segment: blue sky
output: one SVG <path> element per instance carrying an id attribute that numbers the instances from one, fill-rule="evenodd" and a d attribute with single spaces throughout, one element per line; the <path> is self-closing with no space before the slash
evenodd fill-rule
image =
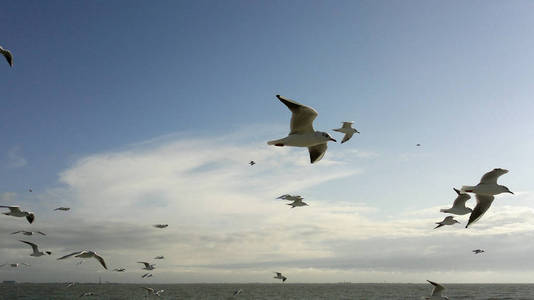
<path id="1" fill-rule="evenodd" d="M 201 173 L 207 178 L 225 176 L 223 165 L 241 181 L 253 180 L 250 176 L 238 175 L 238 161 L 258 160 L 254 177 L 266 185 L 249 190 L 239 185 L 227 193 L 229 199 L 239 190 L 243 199 L 254 194 L 258 205 L 284 192 L 300 193 L 313 204 L 354 210 L 372 219 L 396 222 L 412 212 L 447 204 L 455 197 L 451 187 L 476 183 L 483 173 L 499 166 L 510 170 L 502 182 L 521 195 L 495 200 L 514 212 L 520 208 L 530 216 L 534 201 L 531 174 L 534 128 L 532 124 L 534 79 L 534 3 L 527 1 L 502 2 L 498 1 L 290 1 L 162 1 L 154 2 L 94 1 L 11 1 L 4 3 L 0 18 L 5 29 L 0 44 L 14 53 L 14 67 L 2 66 L 0 113 L 0 193 L 6 201 L 47 209 L 60 202 L 78 209 L 89 223 L 95 216 L 83 204 L 93 197 L 141 197 L 136 201 L 125 199 L 116 209 L 137 211 L 152 203 L 179 209 L 192 205 L 187 201 L 169 204 L 182 193 L 194 196 L 195 190 L 186 192 L 170 188 L 173 182 L 157 181 L 154 186 L 132 194 L 98 194 L 94 190 L 117 183 L 111 177 L 124 175 L 117 168 L 133 158 L 163 167 L 121 183 L 133 190 L 143 181 L 178 174 L 165 171 L 165 159 L 175 163 L 184 181 L 198 182 L 192 174 Z M 353 120 L 361 134 L 342 145 L 331 144 L 324 161 L 312 166 L 305 164 L 306 150 L 269 148 L 264 142 L 287 134 L 289 111 L 274 97 L 277 93 L 311 106 L 319 112 L 314 128 L 326 130 L 338 127 L 340 121 Z M 224 217 L 212 219 L 230 226 L 229 234 L 241 233 L 249 221 L 228 225 Z M 186 170 L 182 169 L 184 154 L 205 153 Z M 216 271 L 199 274 L 199 280 L 221 281 Z M 519 270 L 510 270 L 499 280 L 512 282 Z M 148 165 L 132 163 L 132 175 L 146 170 Z M 43 218 L 61 227 L 62 221 L 44 212 Z M 298 183 L 282 185 L 293 191 L 277 190 L 281 179 Z M 304 174 L 319 175 L 329 179 L 306 181 Z M 403 280 L 383 273 L 376 280 Z M 220 212 L 246 219 L 245 212 Z M 529 228 L 528 220 L 509 230 Z M 439 222 L 443 214 L 435 213 L 429 216 Z M 105 174 L 111 174 L 108 181 L 96 181 Z M 405 281 L 423 281 L 414 275 Z M 5 225 L 17 221 L 3 218 Z M 21 247 L 12 243 L 1 248 Z M 295 164 L 287 158 L 303 159 Z M 315 280 L 303 275 L 301 281 Z M 30 185 L 35 193 L 25 192 Z M 324 253 L 338 253 L 333 248 Z"/>

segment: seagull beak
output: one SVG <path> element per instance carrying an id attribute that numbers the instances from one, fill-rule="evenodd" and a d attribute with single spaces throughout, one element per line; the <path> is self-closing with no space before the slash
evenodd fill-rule
<path id="1" fill-rule="evenodd" d="M 331 138 L 330 137 L 330 141 L 337 142 L 335 139 Z"/>

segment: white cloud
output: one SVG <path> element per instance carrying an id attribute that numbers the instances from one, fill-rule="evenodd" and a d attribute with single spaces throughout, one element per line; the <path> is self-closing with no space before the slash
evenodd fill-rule
<path id="1" fill-rule="evenodd" d="M 27 161 L 22 155 L 19 147 L 12 147 L 7 153 L 5 166 L 8 168 L 19 168 L 23 167 L 27 165 Z"/>

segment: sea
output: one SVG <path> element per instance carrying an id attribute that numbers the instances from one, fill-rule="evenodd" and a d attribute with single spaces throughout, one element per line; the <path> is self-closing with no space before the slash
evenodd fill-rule
<path id="1" fill-rule="evenodd" d="M 432 288 L 431 284 L 388 284 L 384 283 L 376 284 L 350 283 L 328 284 L 293 284 L 289 283 L 267 284 L 154 284 L 148 286 L 157 290 L 165 290 L 160 297 L 153 295 L 148 295 L 141 284 L 78 284 L 67 288 L 64 284 L 54 283 L 43 284 L 25 283 L 18 283 L 14 284 L 0 284 L 0 299 L 79 299 L 82 294 L 88 292 L 93 292 L 97 296 L 87 296 L 80 299 L 238 299 L 363 299 L 367 300 L 406 299 L 423 299 L 431 293 Z M 446 288 L 443 294 L 451 299 L 524 299 L 534 300 L 534 284 L 443 284 Z M 238 289 L 242 289 L 242 293 L 234 297 L 233 292 Z"/>

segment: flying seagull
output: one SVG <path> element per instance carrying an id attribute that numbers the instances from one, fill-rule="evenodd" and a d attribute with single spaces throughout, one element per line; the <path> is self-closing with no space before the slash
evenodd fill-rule
<path id="1" fill-rule="evenodd" d="M 155 268 L 155 264 L 151 264 L 147 262 L 137 262 L 143 264 L 144 264 L 145 267 L 141 269 L 146 270 L 154 270 Z"/>
<path id="2" fill-rule="evenodd" d="M 432 293 L 430 297 L 426 297 L 423 299 L 430 300 L 448 300 L 449 298 L 444 296 L 440 296 L 442 295 L 442 292 L 445 288 L 441 285 L 437 283 L 427 280 L 428 282 L 434 286 Z"/>
<path id="3" fill-rule="evenodd" d="M 486 251 L 481 249 L 475 249 L 477 250 L 472 250 L 473 253 L 476 254 L 484 253 Z"/>
<path id="4" fill-rule="evenodd" d="M 234 291 L 233 296 L 236 296 L 242 293 L 244 291 L 242 289 L 238 289 Z"/>
<path id="5" fill-rule="evenodd" d="M 443 221 L 439 222 L 437 222 L 438 226 L 437 225 L 434 229 L 447 225 L 452 225 L 456 223 L 461 223 L 456 220 L 455 221 L 453 216 L 446 216 Z"/>
<path id="6" fill-rule="evenodd" d="M 465 206 L 466 201 L 467 201 L 472 198 L 469 194 L 461 192 L 461 191 L 455 188 L 453 188 L 454 190 L 458 195 L 456 199 L 455 199 L 452 207 L 448 209 L 441 209 L 440 212 L 448 213 L 453 214 L 460 215 L 464 215 L 472 212 L 472 209 Z"/>
<path id="7" fill-rule="evenodd" d="M 15 234 L 22 233 L 24 235 L 30 236 L 34 234 L 35 233 L 41 234 L 42 235 L 46 235 L 46 234 L 40 231 L 29 231 L 19 230 L 21 231 L 17 231 L 10 234 Z"/>
<path id="8" fill-rule="evenodd" d="M 111 271 L 120 272 L 124 272 L 127 270 L 124 268 L 116 268 Z"/>
<path id="9" fill-rule="evenodd" d="M 326 132 L 315 131 L 313 127 L 313 122 L 318 114 L 313 108 L 303 105 L 295 101 L 276 95 L 277 98 L 289 108 L 292 113 L 290 124 L 290 131 L 287 137 L 281 139 L 269 141 L 267 145 L 283 146 L 306 147 L 308 148 L 310 156 L 310 161 L 312 164 L 319 161 L 324 155 L 327 149 L 327 142 L 332 141 L 337 142 Z"/>
<path id="10" fill-rule="evenodd" d="M 73 253 L 58 258 L 58 260 L 62 260 L 72 256 L 79 258 L 94 258 L 99 261 L 99 263 L 105 268 L 103 269 L 107 269 L 106 263 L 105 263 L 104 259 L 95 252 L 93 251 L 86 250 L 82 250 L 82 251 L 73 252 Z"/>
<path id="11" fill-rule="evenodd" d="M 55 209 L 53 210 L 55 211 L 59 211 L 57 210 L 62 211 L 67 211 L 71 209 L 68 207 L 59 207 Z"/>
<path id="12" fill-rule="evenodd" d="M 152 226 L 156 227 L 154 228 L 158 228 L 162 229 L 168 227 L 168 224 L 157 224 Z"/>
<path id="13" fill-rule="evenodd" d="M 309 205 L 301 200 L 303 199 L 298 199 L 291 203 L 286 204 L 291 206 L 291 208 L 292 208 L 304 206 L 308 206 Z"/>
<path id="14" fill-rule="evenodd" d="M 352 122 L 342 122 L 342 127 L 337 129 L 332 129 L 335 131 L 340 132 L 345 134 L 343 140 L 340 142 L 343 143 L 347 141 L 352 137 L 354 133 L 360 133 L 359 131 L 351 127 L 354 122 L 350 121 Z"/>
<path id="15" fill-rule="evenodd" d="M 153 258 L 155 259 L 164 259 L 164 256 L 157 256 L 155 257 Z"/>
<path id="16" fill-rule="evenodd" d="M 284 282 L 287 280 L 287 277 L 283 276 L 282 273 L 278 272 L 275 272 L 276 276 L 272 278 L 279 279 L 283 280 L 281 281 Z"/>
<path id="17" fill-rule="evenodd" d="M 143 287 L 143 289 L 144 289 L 149 293 L 147 294 L 151 294 L 155 295 L 159 297 L 161 293 L 165 292 L 163 291 L 165 290 L 160 290 L 156 291 L 155 289 L 147 287 Z"/>
<path id="18" fill-rule="evenodd" d="M 249 164 L 251 166 L 255 165 L 256 163 L 254 161 L 250 161 Z"/>
<path id="19" fill-rule="evenodd" d="M 147 278 L 152 277 L 152 274 L 150 273 L 144 273 L 146 274 L 142 275 L 142 278 Z"/>
<path id="20" fill-rule="evenodd" d="M 79 298 L 84 297 L 92 296 L 96 296 L 98 295 L 93 292 L 86 292 L 82 294 L 81 294 Z"/>
<path id="21" fill-rule="evenodd" d="M 5 215 L 16 217 L 25 217 L 30 224 L 34 221 L 35 217 L 34 213 L 32 212 L 22 211 L 20 210 L 20 206 L 0 206 L 0 207 L 5 208 L 7 208 L 11 211 L 3 213 Z"/>
<path id="22" fill-rule="evenodd" d="M 305 199 L 298 195 L 293 195 L 285 194 L 287 195 L 283 195 L 277 198 L 278 199 L 280 199 L 292 201 L 297 201 Z"/>
<path id="23" fill-rule="evenodd" d="M 475 222 L 480 219 L 489 208 L 494 200 L 494 196 L 503 193 L 509 193 L 514 194 L 506 186 L 498 185 L 497 181 L 500 176 L 508 173 L 508 170 L 497 168 L 483 175 L 480 181 L 480 183 L 475 186 L 463 186 L 461 190 L 468 193 L 474 193 L 476 197 L 477 204 L 471 214 L 468 222 L 466 228 L 471 224 Z"/>
<path id="24" fill-rule="evenodd" d="M 66 288 L 70 287 L 76 284 L 75 282 L 67 282 L 65 283 L 66 287 Z"/>
<path id="25" fill-rule="evenodd" d="M 13 56 L 11 52 L 9 50 L 5 49 L 1 46 L 0 47 L 0 53 L 4 56 L 8 63 L 12 68 L 13 65 Z"/>
<path id="26" fill-rule="evenodd" d="M 38 246 L 38 245 L 27 241 L 19 240 L 19 241 L 27 244 L 31 246 L 33 251 L 31 255 L 30 253 L 30 256 L 39 257 L 45 255 L 45 253 L 49 255 L 53 254 L 49 251 L 44 251 L 46 252 L 39 251 Z"/>

